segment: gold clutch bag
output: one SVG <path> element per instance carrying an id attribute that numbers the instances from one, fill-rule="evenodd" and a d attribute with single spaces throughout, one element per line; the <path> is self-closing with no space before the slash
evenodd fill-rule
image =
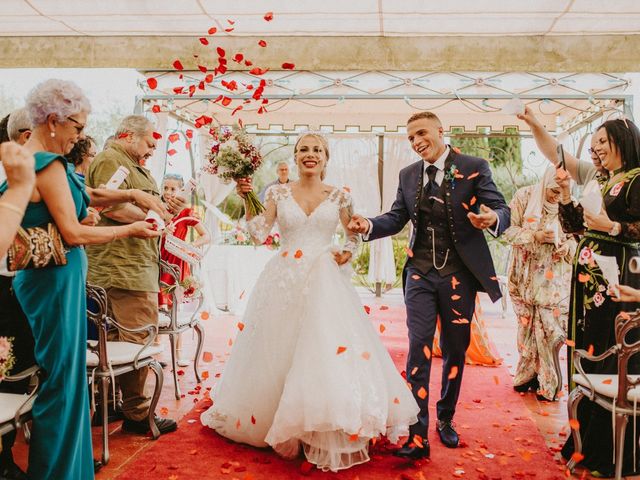
<path id="1" fill-rule="evenodd" d="M 66 256 L 67 250 L 61 235 L 56 225 L 50 222 L 46 226 L 41 227 L 19 228 L 15 238 L 7 253 L 7 267 L 9 271 L 14 271 L 37 268 L 43 268 L 51 266 L 60 266 L 68 264 Z"/>

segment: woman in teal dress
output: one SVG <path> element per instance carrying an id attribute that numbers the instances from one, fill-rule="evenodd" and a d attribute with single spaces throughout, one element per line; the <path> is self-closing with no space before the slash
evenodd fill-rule
<path id="1" fill-rule="evenodd" d="M 36 185 L 22 223 L 24 228 L 55 223 L 67 246 L 67 265 L 21 270 L 17 273 L 13 286 L 17 298 L 29 322 L 35 341 L 35 358 L 43 373 L 42 382 L 33 409 L 33 425 L 29 456 L 28 476 L 33 479 L 69 480 L 92 479 L 94 475 L 86 369 L 86 315 L 85 292 L 87 261 L 82 245 L 104 243 L 124 236 L 152 237 L 158 235 L 147 222 L 141 221 L 119 227 L 93 227 L 79 223 L 87 214 L 87 207 L 91 199 L 64 156 L 82 136 L 90 108 L 88 100 L 74 83 L 60 80 L 49 80 L 35 87 L 28 95 L 26 105 L 33 124 L 32 135 L 24 147 L 35 156 Z M 122 190 L 108 195 L 113 200 L 125 201 L 134 199 L 132 192 Z M 0 194 L 6 190 L 6 183 L 0 186 Z"/>
<path id="2" fill-rule="evenodd" d="M 607 284 L 593 254 L 616 257 L 620 273 L 620 283 L 634 287 L 640 286 L 640 278 L 629 271 L 628 264 L 630 257 L 640 255 L 640 130 L 629 120 L 611 120 L 606 122 L 594 133 L 595 143 L 594 149 L 610 176 L 602 182 L 603 210 L 599 215 L 590 215 L 579 205 L 571 202 L 560 205 L 560 215 L 564 232 L 581 232 L 586 222 L 587 229 L 577 248 L 574 261 L 569 322 L 569 338 L 575 342 L 575 348 L 592 351 L 594 355 L 600 355 L 615 344 L 614 320 L 621 311 L 634 311 L 640 304 L 633 302 L 615 302 L 607 294 Z M 612 429 L 612 415 L 596 403 L 583 400 L 579 404 L 577 413 L 584 457 L 580 464 L 597 476 L 614 476 Z M 626 433 L 622 475 L 634 475 L 640 473 L 640 467 L 634 463 L 633 444 L 638 442 L 638 437 L 634 437 L 635 428 L 629 425 Z M 599 362 L 581 362 L 586 372 L 596 374 L 617 374 L 617 358 L 613 356 Z M 561 453 L 567 460 L 574 454 L 574 442 L 570 435 Z M 640 360 L 634 357 L 629 361 L 629 374 L 640 374 Z M 575 371 L 570 351 L 569 360 L 569 380 Z"/>

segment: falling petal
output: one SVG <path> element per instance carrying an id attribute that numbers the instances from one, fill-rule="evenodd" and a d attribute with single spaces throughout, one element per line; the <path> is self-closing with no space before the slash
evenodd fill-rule
<path id="1" fill-rule="evenodd" d="M 379 326 L 379 330 L 382 335 L 386 329 L 386 328 L 384 324 L 380 324 Z"/>
<path id="2" fill-rule="evenodd" d="M 244 327 L 245 327 L 244 323 L 240 322 L 237 323 L 237 328 L 241 331 L 243 331 Z"/>
<path id="3" fill-rule="evenodd" d="M 554 274 L 552 270 L 547 270 L 545 273 L 545 278 L 548 280 L 552 280 L 554 278 Z"/>
<path id="4" fill-rule="evenodd" d="M 204 352 L 202 357 L 202 361 L 206 363 L 209 363 L 213 361 L 213 356 L 212 352 L 207 352 Z"/>
<path id="5" fill-rule="evenodd" d="M 575 341 L 570 339 L 566 339 L 565 342 L 565 344 L 569 347 L 575 347 Z"/>
<path id="6" fill-rule="evenodd" d="M 203 311 L 202 313 L 201 311 L 200 318 L 203 320 L 208 320 L 210 317 L 210 315 L 208 311 Z"/>
<path id="7" fill-rule="evenodd" d="M 470 180 L 478 176 L 479 174 L 479 172 L 475 172 L 471 174 L 466 178 Z"/>
<path id="8" fill-rule="evenodd" d="M 265 47 L 267 46 L 267 42 L 264 40 L 260 40 L 258 43 L 259 46 L 261 47 Z"/>
<path id="9" fill-rule="evenodd" d="M 366 351 L 361 354 L 361 355 L 363 359 L 368 360 L 370 359 L 370 353 Z"/>
<path id="10" fill-rule="evenodd" d="M 451 296 L 451 300 L 456 301 L 460 299 L 462 297 L 459 295 L 455 294 Z"/>
<path id="11" fill-rule="evenodd" d="M 160 113 L 161 109 L 159 105 L 156 104 L 155 106 L 154 104 L 151 110 L 154 113 Z"/>
<path id="12" fill-rule="evenodd" d="M 202 45 L 209 45 L 209 43 L 208 39 L 204 37 L 200 37 L 199 40 Z"/>
<path id="13" fill-rule="evenodd" d="M 162 135 L 159 133 L 154 131 L 153 134 L 152 133 L 154 139 L 158 140 L 162 138 Z"/>
<path id="14" fill-rule="evenodd" d="M 147 78 L 147 83 L 149 87 L 149 88 L 153 90 L 157 88 L 158 83 L 156 78 L 150 77 L 151 78 Z"/>
<path id="15" fill-rule="evenodd" d="M 389 309 L 389 307 L 385 305 L 381 305 L 379 308 L 380 311 L 384 311 Z"/>
<path id="16" fill-rule="evenodd" d="M 217 28 L 216 27 L 212 27 L 208 30 L 208 34 L 210 35 L 214 35 L 217 31 Z"/>
<path id="17" fill-rule="evenodd" d="M 576 419 L 570 419 L 569 421 L 569 425 L 571 429 L 576 430 L 576 431 L 579 430 L 580 424 L 578 420 Z"/>
<path id="18" fill-rule="evenodd" d="M 173 133 L 168 136 L 168 139 L 170 143 L 174 143 L 179 140 L 179 134 L 177 133 Z"/>
<path id="19" fill-rule="evenodd" d="M 281 65 L 282 69 L 289 70 L 291 70 L 295 68 L 295 65 L 292 63 L 284 63 Z"/>
<path id="20" fill-rule="evenodd" d="M 421 386 L 417 392 L 417 395 L 419 398 L 424 400 L 427 397 L 428 393 L 426 389 L 422 386 Z"/>
<path id="21" fill-rule="evenodd" d="M 363 306 L 363 307 L 366 313 L 369 314 L 370 314 L 371 310 L 370 306 L 366 305 Z"/>
<path id="22" fill-rule="evenodd" d="M 431 351 L 429 347 L 430 346 L 425 345 L 423 348 L 423 352 L 427 360 L 431 359 Z"/>
<path id="23" fill-rule="evenodd" d="M 167 151 L 167 154 L 170 156 L 172 156 L 176 154 L 178 152 L 174 149 L 171 149 Z"/>
<path id="24" fill-rule="evenodd" d="M 175 60 L 173 63 L 173 67 L 177 70 L 183 70 L 184 68 L 180 60 Z"/>
<path id="25" fill-rule="evenodd" d="M 457 366 L 453 366 L 450 371 L 448 375 L 448 379 L 451 380 L 457 377 L 458 373 L 458 368 Z"/>
<path id="26" fill-rule="evenodd" d="M 347 347 L 341 346 L 340 345 L 337 349 L 337 350 L 336 354 L 339 355 L 343 353 L 347 350 Z"/>
<path id="27" fill-rule="evenodd" d="M 297 250 L 294 255 L 294 258 L 297 259 L 301 258 L 303 256 L 303 252 L 301 250 Z"/>
<path id="28" fill-rule="evenodd" d="M 257 76 L 262 75 L 268 71 L 270 69 L 264 69 L 257 67 L 256 67 L 252 69 L 248 72 L 252 75 L 256 75 Z"/>
<path id="29" fill-rule="evenodd" d="M 273 12 L 267 12 L 263 17 L 265 21 L 272 21 L 273 19 Z"/>
<path id="30" fill-rule="evenodd" d="M 473 196 L 470 200 L 470 205 L 473 206 L 476 202 L 477 200 L 475 196 Z"/>

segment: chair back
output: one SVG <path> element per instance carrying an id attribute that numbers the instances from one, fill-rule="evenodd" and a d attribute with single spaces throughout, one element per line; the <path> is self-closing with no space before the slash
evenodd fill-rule
<path id="1" fill-rule="evenodd" d="M 640 384 L 640 377 L 635 380 L 629 377 L 629 362 L 634 356 L 640 352 L 640 308 L 633 313 L 622 312 L 615 318 L 615 327 L 616 349 L 618 349 L 618 393 L 616 401 L 617 407 L 626 408 L 632 408 L 632 404 L 628 399 L 628 392 Z M 640 374 L 639 370 L 631 374 Z M 637 362 L 640 357 L 636 357 Z"/>
<path id="2" fill-rule="evenodd" d="M 108 370 L 107 345 L 107 335 L 109 328 L 108 305 L 108 299 L 106 290 L 101 287 L 88 284 L 86 285 L 87 303 L 87 317 L 95 326 L 98 332 L 98 342 L 95 347 L 87 346 L 97 354 L 99 359 L 98 370 Z"/>

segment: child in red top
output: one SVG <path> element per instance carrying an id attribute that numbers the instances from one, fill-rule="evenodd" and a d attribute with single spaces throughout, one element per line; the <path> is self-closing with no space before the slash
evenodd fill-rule
<path id="1" fill-rule="evenodd" d="M 173 218 L 171 223 L 168 228 L 173 235 L 181 240 L 185 240 L 190 227 L 194 227 L 200 236 L 191 244 L 197 247 L 201 247 L 209 243 L 211 239 L 207 230 L 197 218 L 195 212 L 189 208 L 185 208 Z M 166 262 L 177 266 L 180 273 L 180 277 L 179 281 L 183 282 L 187 277 L 191 276 L 190 264 L 168 252 L 165 248 L 165 239 L 163 236 L 160 247 L 160 258 Z M 174 197 L 184 186 L 184 182 L 181 176 L 176 174 L 168 174 L 163 178 L 162 187 L 162 198 L 165 202 L 170 198 Z M 167 273 L 162 273 L 160 277 L 160 283 L 161 289 L 159 293 L 158 300 L 159 308 L 165 311 L 169 311 L 172 306 L 172 300 L 170 295 L 162 292 L 165 289 L 174 285 L 174 278 Z M 177 346 L 178 352 L 178 364 L 185 367 L 188 363 L 180 358 L 181 343 L 181 339 L 178 338 Z M 176 223 L 178 219 L 185 219 Z"/>

